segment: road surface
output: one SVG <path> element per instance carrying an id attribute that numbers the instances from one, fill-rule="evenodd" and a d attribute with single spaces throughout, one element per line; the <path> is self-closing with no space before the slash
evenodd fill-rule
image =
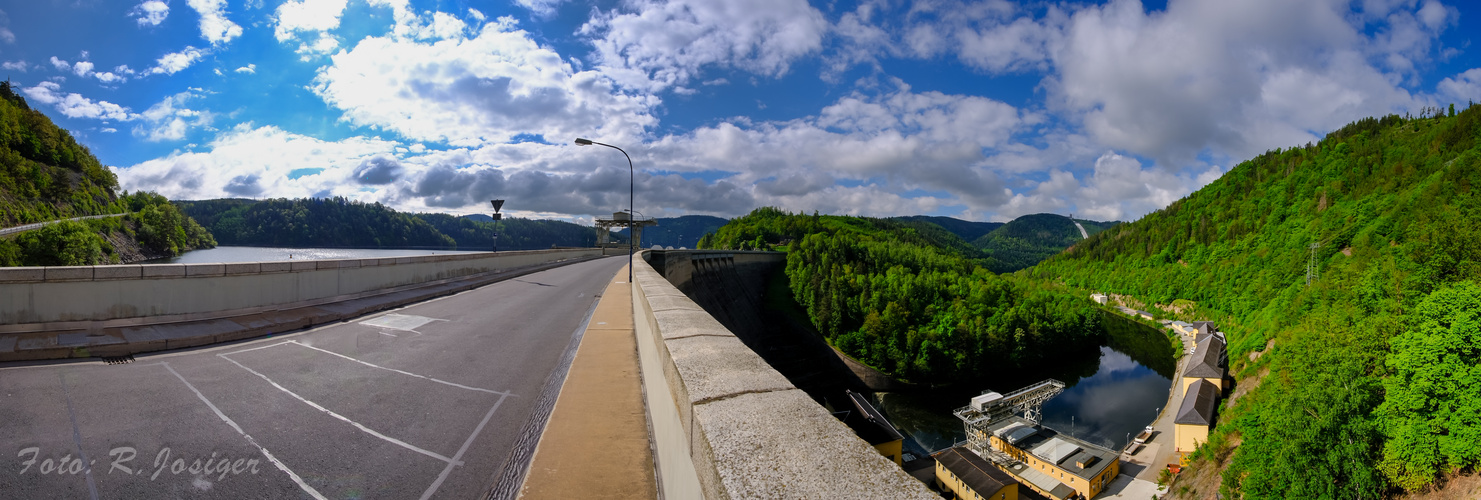
<path id="1" fill-rule="evenodd" d="M 28 231 L 41 228 L 48 225 L 66 221 L 75 221 L 104 218 L 117 217 L 121 217 L 129 214 L 106 214 L 104 215 L 98 215 L 56 220 L 30 224 L 0 229 L 0 236 Z"/>
<path id="2" fill-rule="evenodd" d="M 98 361 L 0 367 L 0 498 L 478 498 L 502 477 L 522 478 L 521 474 L 501 474 L 507 466 L 522 470 L 544 422 L 537 411 L 543 388 L 565 376 L 561 364 L 599 295 L 626 259 L 610 258 L 583 262 L 512 279 L 459 294 L 304 332 L 194 350 L 140 356 L 131 363 L 109 365 Z"/>

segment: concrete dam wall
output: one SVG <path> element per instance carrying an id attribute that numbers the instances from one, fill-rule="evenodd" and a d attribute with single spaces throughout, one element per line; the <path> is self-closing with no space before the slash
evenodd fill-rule
<path id="1" fill-rule="evenodd" d="M 793 304 L 783 271 L 786 263 L 785 254 L 773 252 L 748 252 L 652 251 L 647 254 L 649 263 L 678 289 L 693 300 L 795 385 L 821 404 L 832 403 L 846 407 L 843 394 L 846 389 L 856 391 L 886 391 L 899 389 L 900 384 L 885 375 L 834 350 L 806 320 L 776 310 L 778 303 Z M 785 298 L 765 296 L 768 292 L 788 294 Z"/>
<path id="2" fill-rule="evenodd" d="M 645 400 L 653 436 L 658 483 L 664 498 L 940 498 L 863 440 L 759 354 L 770 350 L 749 347 L 766 338 L 753 336 L 754 330 L 765 330 L 771 318 L 743 319 L 743 312 L 755 310 L 767 273 L 783 263 L 780 255 L 757 252 L 647 251 L 634 263 L 633 306 Z M 792 375 L 807 384 L 830 378 Z M 737 325 L 735 331 L 722 323 L 727 321 Z"/>

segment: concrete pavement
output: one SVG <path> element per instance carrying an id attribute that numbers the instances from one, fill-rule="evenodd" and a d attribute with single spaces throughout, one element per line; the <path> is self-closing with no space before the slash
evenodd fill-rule
<path id="1" fill-rule="evenodd" d="M 649 429 L 644 407 L 631 297 L 625 267 L 614 276 L 593 313 L 545 433 L 540 441 L 520 498 L 535 499 L 596 498 L 650 499 L 658 497 Z"/>
<path id="2" fill-rule="evenodd" d="M 541 389 L 564 376 L 559 364 L 599 294 L 623 262 L 619 259 L 599 259 L 532 274 L 385 313 L 298 333 L 213 347 L 138 356 L 131 364 L 109 365 L 93 361 L 0 366 L 0 496 L 15 498 L 463 498 L 483 496 L 507 468 L 525 466 L 509 460 L 537 438 L 545 416 L 536 412 Z"/>

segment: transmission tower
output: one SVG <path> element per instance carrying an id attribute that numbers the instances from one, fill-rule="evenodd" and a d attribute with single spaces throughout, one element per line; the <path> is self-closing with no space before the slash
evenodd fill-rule
<path id="1" fill-rule="evenodd" d="M 1309 252 L 1310 250 L 1308 265 L 1306 271 L 1306 285 L 1309 286 L 1314 281 L 1319 279 L 1319 270 L 1315 258 L 1315 251 L 1319 246 L 1319 242 L 1313 242 L 1309 247 Z"/>

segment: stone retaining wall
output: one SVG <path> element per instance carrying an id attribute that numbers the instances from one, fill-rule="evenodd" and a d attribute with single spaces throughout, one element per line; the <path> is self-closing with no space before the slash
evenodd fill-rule
<path id="1" fill-rule="evenodd" d="M 940 498 L 860 439 L 850 429 L 792 384 L 664 276 L 686 283 L 683 266 L 710 258 L 733 259 L 738 266 L 747 261 L 776 258 L 759 253 L 693 251 L 681 256 L 669 250 L 662 259 L 662 274 L 643 259 L 634 262 L 633 304 L 649 417 L 653 427 L 659 481 L 665 498 Z M 644 258 L 659 256 L 644 252 Z"/>

